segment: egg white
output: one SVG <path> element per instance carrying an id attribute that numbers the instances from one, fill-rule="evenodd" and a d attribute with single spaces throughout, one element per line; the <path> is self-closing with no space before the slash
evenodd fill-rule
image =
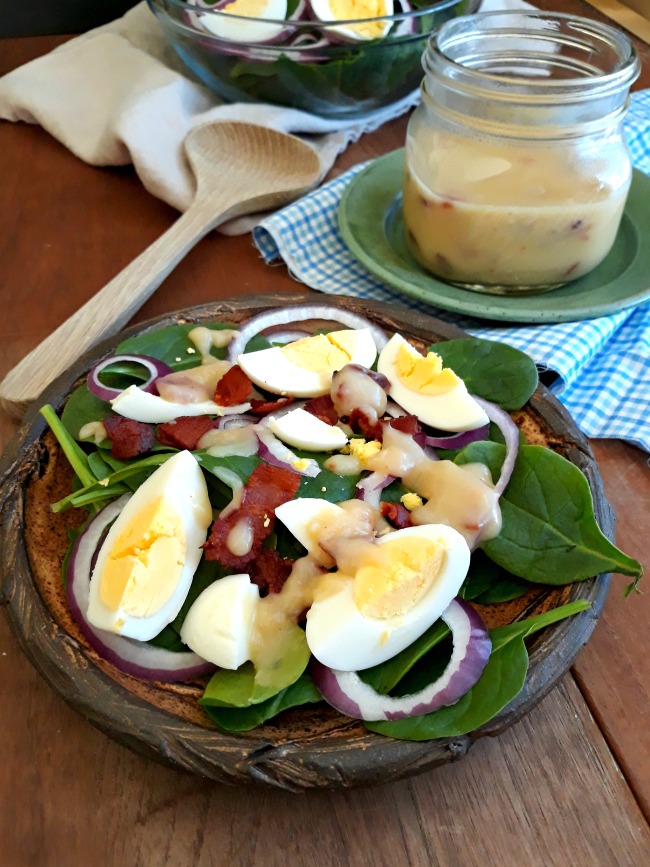
<path id="1" fill-rule="evenodd" d="M 268 423 L 271 430 L 281 441 L 288 445 L 307 451 L 321 452 L 339 449 L 346 445 L 348 441 L 348 437 L 339 427 L 330 425 L 300 407 L 279 417 L 270 417 Z"/>
<path id="2" fill-rule="evenodd" d="M 183 416 L 219 415 L 243 413 L 250 409 L 250 403 L 227 407 L 221 406 L 212 401 L 205 401 L 193 403 L 181 403 L 165 400 L 159 396 L 144 391 L 133 384 L 123 391 L 116 397 L 110 401 L 112 409 L 119 415 L 136 421 L 155 424 L 169 422 Z"/>
<path id="3" fill-rule="evenodd" d="M 311 397 L 323 395 L 329 392 L 334 371 L 328 365 L 325 358 L 321 370 L 309 370 L 294 362 L 285 355 L 279 346 L 266 349 L 239 355 L 237 361 L 250 380 L 261 388 L 274 394 L 291 395 L 298 397 Z M 354 363 L 369 367 L 374 363 L 377 352 L 375 342 L 369 329 L 347 329 L 331 334 L 338 344 L 350 357 L 345 363 Z"/>
<path id="4" fill-rule="evenodd" d="M 249 574 L 236 574 L 219 579 L 202 591 L 188 611 L 181 629 L 181 639 L 187 646 L 204 659 L 222 668 L 235 670 L 250 658 L 250 638 L 255 614 L 260 600 L 258 587 L 250 582 Z"/>
<path id="5" fill-rule="evenodd" d="M 330 0 L 311 0 L 311 8 L 315 18 L 321 21 L 328 22 L 339 20 L 344 21 L 362 21 L 366 16 L 370 21 L 375 16 L 369 16 L 370 4 L 363 4 L 355 6 L 351 4 L 345 4 L 343 13 L 340 9 L 335 11 Z M 331 25 L 327 29 L 329 33 L 337 34 L 352 41 L 361 41 L 380 38 L 384 37 L 392 25 L 392 21 L 382 21 L 381 23 L 377 22 L 377 33 L 370 32 L 362 26 Z M 394 5 L 393 0 L 384 0 L 384 8 L 377 17 L 390 16 L 394 14 Z"/>
<path id="6" fill-rule="evenodd" d="M 308 553 L 320 561 L 326 560 L 331 561 L 319 547 L 318 540 L 310 530 L 316 521 L 321 527 L 325 527 L 327 523 L 335 524 L 343 519 L 345 512 L 339 505 L 317 498 L 299 498 L 284 503 L 276 508 L 275 515 L 287 528 L 292 534 L 306 549 Z"/>
<path id="7" fill-rule="evenodd" d="M 315 658 L 328 667 L 344 671 L 356 671 L 368 668 L 386 661 L 411 644 L 438 619 L 458 593 L 466 576 L 470 560 L 470 551 L 463 537 L 455 530 L 444 524 L 415 526 L 396 531 L 378 539 L 379 545 L 407 536 L 417 536 L 441 541 L 445 546 L 446 555 L 440 571 L 432 585 L 410 610 L 396 617 L 383 619 L 366 617 L 359 610 L 355 602 L 353 580 L 342 581 L 338 590 L 314 602 L 307 615 L 306 636 L 308 645 Z"/>
<path id="8" fill-rule="evenodd" d="M 489 421 L 485 412 L 468 392 L 464 383 L 461 379 L 456 386 L 445 392 L 437 395 L 428 395 L 415 391 L 403 384 L 398 374 L 397 361 L 400 348 L 404 345 L 411 346 L 401 335 L 395 334 L 388 342 L 379 355 L 377 367 L 378 372 L 386 376 L 390 383 L 390 396 L 405 410 L 416 417 L 423 423 L 444 431 L 461 432 L 472 430 L 484 426 Z"/>
<path id="9" fill-rule="evenodd" d="M 184 602 L 202 554 L 202 546 L 206 539 L 208 528 L 212 520 L 212 510 L 204 477 L 195 458 L 189 451 L 181 451 L 171 457 L 152 474 L 135 492 L 111 527 L 101 548 L 90 580 L 88 618 L 95 627 L 144 641 L 154 637 L 175 618 Z M 169 599 L 160 609 L 145 617 L 137 617 L 120 609 L 112 610 L 104 604 L 100 597 L 100 578 L 110 552 L 116 540 L 148 502 L 161 496 L 172 503 L 184 531 L 186 546 L 185 559 L 175 587 Z"/>
<path id="10" fill-rule="evenodd" d="M 233 3 L 216 5 L 213 10 L 222 14 L 206 14 L 198 17 L 203 27 L 222 39 L 249 44 L 269 42 L 281 34 L 286 28 L 284 21 L 287 15 L 287 0 L 261 0 L 261 2 L 245 3 L 240 2 L 237 9 Z"/>

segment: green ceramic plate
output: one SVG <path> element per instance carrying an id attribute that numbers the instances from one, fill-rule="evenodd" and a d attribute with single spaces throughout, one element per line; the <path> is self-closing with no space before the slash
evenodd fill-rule
<path id="1" fill-rule="evenodd" d="M 594 318 L 628 308 L 650 298 L 650 177 L 635 170 L 622 222 L 613 248 L 603 262 L 591 273 L 561 288 L 542 294 L 514 297 L 482 294 L 456 287 L 437 279 L 423 270 L 411 255 L 406 245 L 401 210 L 401 194 L 403 150 L 398 150 L 376 160 L 354 178 L 346 190 L 339 207 L 339 227 L 344 240 L 353 255 L 374 275 L 397 291 L 437 307 L 484 319 L 533 323 L 570 321 Z"/>

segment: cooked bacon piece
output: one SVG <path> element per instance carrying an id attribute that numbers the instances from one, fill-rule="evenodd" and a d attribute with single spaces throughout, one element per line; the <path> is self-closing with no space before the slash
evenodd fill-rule
<path id="1" fill-rule="evenodd" d="M 263 549 L 249 566 L 249 574 L 252 582 L 260 588 L 260 595 L 264 596 L 280 592 L 291 572 L 293 565 L 293 560 L 281 557 L 276 550 Z"/>
<path id="2" fill-rule="evenodd" d="M 382 441 L 383 437 L 383 423 L 372 418 L 362 409 L 356 408 L 352 410 L 349 419 L 349 424 L 356 433 L 360 433 L 368 439 Z"/>
<path id="3" fill-rule="evenodd" d="M 334 406 L 333 400 L 329 394 L 313 398 L 306 402 L 304 409 L 322 421 L 330 425 L 336 425 L 339 420 L 338 414 Z"/>
<path id="4" fill-rule="evenodd" d="M 192 450 L 196 449 L 201 438 L 207 431 L 216 428 L 218 421 L 207 416 L 182 416 L 171 422 L 159 424 L 157 428 L 156 438 L 160 443 L 174 448 Z"/>
<path id="5" fill-rule="evenodd" d="M 153 427 L 148 424 L 121 417 L 108 417 L 102 421 L 111 442 L 111 452 L 114 457 L 120 460 L 127 460 L 149 452 L 154 444 L 155 438 Z"/>
<path id="6" fill-rule="evenodd" d="M 242 403 L 246 401 L 250 395 L 252 390 L 252 384 L 242 369 L 235 365 L 228 370 L 218 381 L 214 393 L 214 401 L 221 406 L 234 406 Z"/>
<path id="7" fill-rule="evenodd" d="M 413 526 L 410 512 L 401 504 L 382 502 L 380 508 L 381 515 L 385 518 L 398 529 L 402 529 Z"/>
<path id="8" fill-rule="evenodd" d="M 256 399 L 252 399 L 250 412 L 253 414 L 262 416 L 274 411 L 280 409 L 289 405 L 295 401 L 295 397 L 291 396 L 287 396 L 283 397 L 280 397 L 274 400 Z"/>
<path id="9" fill-rule="evenodd" d="M 204 546 L 206 559 L 219 561 L 222 565 L 242 569 L 259 556 L 264 539 L 273 531 L 275 520 L 275 509 L 283 503 L 293 499 L 301 483 L 301 476 L 293 471 L 261 463 L 255 469 L 244 487 L 240 507 L 223 518 L 219 517 L 213 524 L 209 537 Z M 234 555 L 228 546 L 228 536 L 240 520 L 247 520 L 253 541 L 249 551 L 243 555 Z"/>
<path id="10" fill-rule="evenodd" d="M 390 426 L 399 431 L 409 434 L 414 438 L 422 434 L 423 432 L 419 421 L 415 415 L 405 415 L 393 418 L 388 422 Z"/>

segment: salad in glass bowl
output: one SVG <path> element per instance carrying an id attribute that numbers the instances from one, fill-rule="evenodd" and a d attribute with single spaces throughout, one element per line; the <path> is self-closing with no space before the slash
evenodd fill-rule
<path id="1" fill-rule="evenodd" d="M 201 0 L 147 0 L 170 44 L 193 73 L 226 101 L 264 102 L 296 108 L 328 118 L 355 119 L 394 103 L 416 91 L 422 76 L 421 57 L 430 34 L 452 17 L 476 11 L 480 0 L 355 0 L 218 0 L 212 4 Z"/>

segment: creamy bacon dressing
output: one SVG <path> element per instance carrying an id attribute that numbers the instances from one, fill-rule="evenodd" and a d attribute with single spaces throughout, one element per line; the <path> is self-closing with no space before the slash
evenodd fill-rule
<path id="1" fill-rule="evenodd" d="M 219 329 L 221 330 L 210 329 L 199 325 L 188 333 L 188 338 L 194 345 L 200 354 L 202 365 L 210 364 L 214 362 L 215 358 L 211 353 L 212 348 L 223 348 L 229 345 L 232 340 L 240 333 L 236 330 L 230 329 Z"/>
<path id="2" fill-rule="evenodd" d="M 253 623 L 250 640 L 250 658 L 256 668 L 256 679 L 262 686 L 266 682 L 265 672 L 271 672 L 280 665 L 287 656 L 287 648 L 296 629 L 301 614 L 312 605 L 318 578 L 323 574 L 323 567 L 309 555 L 296 561 L 280 593 L 270 594 L 259 601 Z"/>

